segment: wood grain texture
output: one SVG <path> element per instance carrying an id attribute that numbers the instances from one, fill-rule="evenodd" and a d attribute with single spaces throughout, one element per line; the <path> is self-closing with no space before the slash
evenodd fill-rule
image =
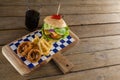
<path id="1" fill-rule="evenodd" d="M 120 53 L 120 49 L 116 49 L 112 50 L 109 50 L 97 52 L 91 53 L 93 52 L 89 53 L 79 54 L 81 53 L 68 55 L 66 57 L 71 61 L 72 61 L 73 64 L 75 64 L 75 66 L 72 70 L 72 72 L 74 72 L 84 70 L 96 68 L 107 66 L 113 65 L 117 65 L 120 64 L 119 60 L 120 58 L 119 54 L 120 55 L 119 51 Z M 43 67 L 39 68 L 38 70 L 34 72 L 29 76 L 28 76 L 24 78 L 28 78 L 32 79 L 31 78 L 49 76 L 61 74 L 61 70 L 60 72 L 59 69 L 54 65 L 55 64 L 51 62 L 51 63 L 48 64 Z M 12 69 L 13 71 L 11 74 L 19 75 L 16 71 Z M 8 65 L 6 65 L 6 67 L 10 66 L 10 64 Z M 16 72 L 18 74 L 15 74 Z M 9 74 L 8 77 L 10 76 Z M 7 70 L 6 72 L 8 72 Z"/>
<path id="2" fill-rule="evenodd" d="M 120 52 L 120 49 L 114 49 L 116 50 L 111 50 L 103 51 L 92 53 L 88 53 L 73 55 L 69 55 L 67 56 L 69 60 L 70 59 L 75 65 L 76 66 L 72 69 L 72 73 L 76 73 L 75 74 L 78 72 L 80 76 L 79 70 L 81 72 L 86 72 L 88 70 L 89 73 L 89 70 L 94 71 L 94 68 L 100 68 L 101 66 L 101 70 L 105 68 L 102 67 L 107 66 L 109 67 L 106 67 L 106 69 L 109 68 L 110 65 L 118 65 L 120 64 L 119 60 L 120 58 L 119 54 L 120 56 L 119 50 Z M 50 79 L 46 77 L 43 79 L 44 78 L 40 78 L 38 79 L 42 79 L 44 80 L 44 79 L 48 80 Z M 69 77 L 66 77 L 66 74 L 65 77 L 71 80 L 73 79 L 69 78 L 70 77 L 74 77 L 70 75 Z M 82 74 L 81 78 L 82 79 L 84 79 L 84 77 L 83 78 L 82 76 L 85 76 L 87 73 L 83 75 Z M 79 78 L 78 76 L 75 76 L 74 79 Z M 93 75 L 91 75 L 91 78 L 96 77 Z M 55 80 L 54 77 L 55 79 L 55 76 L 51 78 L 53 79 L 53 80 Z M 108 73 L 109 76 L 109 72 L 105 72 L 106 74 Z M 52 73 L 50 72 L 51 73 L 47 72 L 52 75 Z M 87 77 L 85 80 L 86 80 L 89 78 Z M 60 76 L 63 77 L 65 75 Z M 51 71 L 53 70 L 48 70 Z M 53 74 L 55 75 L 54 72 Z M 115 74 L 117 73 L 112 73 Z M 67 79 L 62 79 L 65 80 Z M 57 72 L 56 74 L 58 74 Z M 57 75 L 59 76 L 61 75 Z M 37 80 L 36 78 L 35 80 Z M 105 80 L 107 80 L 106 78 Z"/>
<path id="3" fill-rule="evenodd" d="M 64 15 L 64 17 L 63 17 L 67 24 L 70 25 L 85 25 L 88 24 L 86 25 L 91 24 L 102 24 L 115 23 L 119 23 L 120 21 L 119 19 L 120 15 L 119 13 L 112 13 L 110 14 L 96 14 L 82 15 Z M 0 23 L 1 21 L 0 25 L 0 29 L 11 29 L 11 28 L 13 29 L 16 28 L 14 29 L 19 28 L 17 29 L 21 28 L 25 28 L 25 18 L 23 17 L 0 17 Z M 43 20 L 45 17 L 46 16 L 41 16 L 41 18 L 39 22 L 40 27 L 43 23 Z"/>
<path id="4" fill-rule="evenodd" d="M 120 45 L 117 43 L 120 43 L 120 36 L 118 35 L 114 36 L 101 37 L 89 38 L 84 39 L 80 39 L 80 40 L 79 44 L 68 51 L 67 50 L 65 54 L 70 54 L 72 52 L 77 52 L 78 54 L 78 52 L 82 53 L 89 52 L 94 52 L 103 50 L 107 50 L 116 48 L 120 48 Z"/>
<path id="5" fill-rule="evenodd" d="M 20 59 L 21 58 L 17 58 L 19 57 L 11 50 L 11 48 L 7 45 L 2 48 L 2 52 L 5 57 L 11 64 L 21 75 L 25 75 L 31 72 L 31 69 L 28 68 Z"/>
<path id="6" fill-rule="evenodd" d="M 3 80 L 17 80 L 15 79 L 20 80 L 27 80 L 27 78 L 20 75 L 19 74 L 13 67 L 12 65 L 8 64 L 0 64 L 0 79 Z"/>
<path id="7" fill-rule="evenodd" d="M 2 46 L 0 46 L 0 52 L 1 50 L 0 55 L 0 64 L 8 64 L 9 63 L 3 55 L 2 52 Z"/>
<path id="8" fill-rule="evenodd" d="M 0 36 L 2 36 L 2 38 L 0 40 L 1 41 L 0 44 L 3 45 L 7 44 L 25 35 L 29 33 L 29 31 L 25 30 L 9 30 L 5 31 L 0 31 Z M 9 34 L 9 35 L 8 36 L 8 34 Z M 12 37 L 12 38 L 11 39 L 11 37 Z M 7 41 L 6 42 L 6 40 L 7 40 Z"/>
<path id="9" fill-rule="evenodd" d="M 106 36 L 119 35 L 120 33 L 120 23 L 115 23 L 113 24 L 103 24 L 91 25 L 77 26 L 71 26 L 70 29 L 78 36 L 80 37 L 78 38 L 85 38 L 98 37 Z"/>
<path id="10" fill-rule="evenodd" d="M 105 13 L 119 13 L 120 11 L 120 4 L 106 5 L 101 5 L 103 4 L 99 5 L 94 5 L 95 4 L 91 5 L 79 5 L 81 6 L 75 5 L 67 5 L 69 6 L 63 5 L 60 10 L 60 14 L 64 14 L 63 15 L 67 14 L 71 14 L 71 15 L 75 14 L 79 15 L 77 14 L 90 14 Z M 1 13 L 0 14 L 1 17 L 6 16 L 16 16 L 20 17 L 21 16 L 25 16 L 25 12 L 27 11 L 27 7 L 25 6 L 18 6 L 14 7 L 14 5 L 12 6 L 1 6 L 0 9 Z M 56 13 L 57 9 L 57 5 L 52 6 L 54 5 L 47 6 L 49 5 L 45 6 L 31 6 L 31 9 L 38 10 L 36 11 L 40 12 L 41 15 L 51 15 Z"/>
<path id="11" fill-rule="evenodd" d="M 118 4 L 120 3 L 120 1 L 118 0 L 115 1 L 111 0 L 99 0 L 101 1 L 95 0 L 90 1 L 92 0 L 74 0 L 76 1 L 72 0 L 59 0 L 62 4 L 67 5 L 86 5 L 84 4 L 89 5 L 93 5 L 93 4 L 97 5 L 101 4 L 105 5 Z M 13 1 L 9 0 L 0 0 L 0 5 L 3 5 L 1 6 L 6 5 L 23 5 L 21 6 L 25 5 L 26 5 L 26 4 L 25 0 L 11 0 Z M 29 1 L 33 4 L 31 5 L 56 5 L 57 4 L 57 0 L 48 0 L 50 1 L 42 0 L 31 0 Z"/>
<path id="12" fill-rule="evenodd" d="M 61 71 L 58 68 L 53 61 L 52 61 L 43 67 L 40 68 L 36 71 L 30 74 L 30 76 L 24 77 L 20 76 L 18 73 L 10 64 L 1 53 L 1 48 L 3 45 L 23 36 L 29 32 L 25 30 L 25 24 L 24 26 L 25 19 L 24 19 L 26 8 L 26 4 L 25 0 L 0 0 L 0 53 L 0 80 L 17 80 L 15 79 L 22 80 L 74 80 L 119 80 L 120 78 L 119 76 L 120 72 L 120 44 L 119 46 L 120 40 L 120 18 L 119 20 L 120 14 L 120 0 L 67 0 L 61 0 L 59 1 L 63 4 L 62 5 L 60 13 L 63 14 L 65 20 L 68 24 L 73 32 L 79 36 L 80 40 L 79 44 L 74 47 L 66 52 L 64 52 L 64 54 L 75 66 L 70 73 L 66 75 L 62 75 Z M 41 12 L 41 17 L 39 25 L 41 26 L 43 24 L 43 20 L 46 15 L 50 15 L 56 12 L 57 0 L 30 0 L 30 2 L 31 8 L 35 9 Z"/>
<path id="13" fill-rule="evenodd" d="M 33 79 L 31 80 L 41 80 L 39 79 L 44 80 L 74 80 L 72 79 L 81 80 L 119 80 L 120 76 L 119 77 L 120 71 L 119 72 L 120 66 L 118 65 L 119 66 L 114 66 L 102 68 L 96 69 L 85 71 L 73 73 L 65 75 L 61 75 L 50 77 L 43 78 Z"/>
<path id="14" fill-rule="evenodd" d="M 120 42 L 120 36 L 119 35 L 116 35 L 112 36 L 100 37 L 90 38 L 86 38 L 80 39 L 80 41 L 78 45 L 74 48 L 69 50 L 70 51 L 65 52 L 67 53 L 65 54 L 73 52 L 78 52 L 82 53 L 87 52 L 91 52 L 103 50 L 115 48 L 119 48 L 120 46 L 118 43 Z M 1 41 L 0 44 L 7 44 L 7 43 L 12 41 L 18 38 L 19 38 L 27 33 L 27 31 L 25 34 L 24 30 L 22 33 L 22 30 L 16 30 L 12 33 L 11 29 L 10 31 L 2 31 L 5 32 L 1 34 L 6 36 L 3 36 L 3 38 L 0 38 Z M 16 35 L 17 36 L 14 36 L 12 35 Z M 9 34 L 9 35 L 6 34 L 10 33 Z M 12 38 L 10 37 L 12 36 Z"/>
<path id="15" fill-rule="evenodd" d="M 47 64 L 43 67 L 38 68 L 37 70 L 29 74 L 29 76 L 24 76 L 24 77 L 19 74 L 7 60 L 3 55 L 2 57 L 2 52 L 0 52 L 1 56 L 0 54 L 0 62 L 3 62 L 1 63 L 0 64 L 1 69 L 0 72 L 1 76 L 0 77 L 1 80 L 11 80 L 11 79 L 15 80 L 17 78 L 21 78 L 17 80 L 22 80 L 20 79 L 25 80 L 33 77 L 37 77 L 42 76 L 40 77 L 46 76 L 51 74 L 47 73 L 48 69 L 51 70 L 52 70 L 52 72 L 50 71 L 51 73 L 55 73 L 59 74 L 57 72 L 61 73 L 61 72 L 57 67 L 56 65 L 55 67 L 55 63 L 51 62 Z M 4 61 L 4 62 L 1 61 L 5 60 Z"/>
<path id="16" fill-rule="evenodd" d="M 53 60 L 64 74 L 69 73 L 74 66 L 74 65 L 71 61 L 66 58 L 68 57 L 62 56 L 64 55 L 60 52 L 55 54 L 52 56 L 52 58 Z"/>
<path id="17" fill-rule="evenodd" d="M 70 24 L 70 28 L 79 38 L 83 38 L 98 37 L 104 36 L 119 35 L 120 33 L 120 26 L 119 28 L 120 24 L 120 23 L 116 23 L 112 24 L 102 24 L 98 25 L 100 24 L 94 25 L 87 25 L 81 26 L 79 25 L 75 26 L 71 26 Z M 18 38 L 30 32 L 26 30 L 25 31 L 25 26 L 18 26 L 18 27 L 13 25 L 12 27 L 11 23 L 8 27 L 7 24 L 5 28 L 5 26 L 2 27 L 1 25 L 0 29 L 12 29 L 10 30 L 5 31 L 5 30 L 0 32 L 1 37 L 2 35 L 4 35 L 9 36 L 7 34 L 11 35 L 15 34 L 18 36 L 14 36 L 15 38 L 13 39 Z M 7 38 L 7 37 L 2 36 L 5 38 L 3 39 Z M 18 29 L 16 30 L 11 30 L 13 29 Z M 4 43 L 7 41 L 3 40 L 6 41 Z"/>

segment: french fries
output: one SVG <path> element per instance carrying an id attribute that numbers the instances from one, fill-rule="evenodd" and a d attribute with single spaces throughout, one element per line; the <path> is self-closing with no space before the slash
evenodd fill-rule
<path id="1" fill-rule="evenodd" d="M 47 41 L 47 40 L 42 37 L 40 39 L 39 37 L 35 35 L 35 38 L 31 41 L 35 44 L 37 44 L 42 55 L 46 55 L 45 56 L 49 55 L 49 53 L 52 47 L 52 45 L 54 41 L 52 40 Z"/>

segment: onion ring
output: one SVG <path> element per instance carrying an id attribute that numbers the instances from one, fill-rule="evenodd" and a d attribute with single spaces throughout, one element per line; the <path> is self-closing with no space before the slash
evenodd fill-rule
<path id="1" fill-rule="evenodd" d="M 37 49 L 31 49 L 26 58 L 28 58 L 26 59 L 32 62 L 38 62 L 40 59 L 41 58 L 41 54 L 39 50 Z"/>
<path id="2" fill-rule="evenodd" d="M 31 42 L 29 41 L 27 41 L 22 43 L 18 46 L 17 53 L 19 54 L 23 57 L 25 57 L 32 48 L 33 46 Z"/>

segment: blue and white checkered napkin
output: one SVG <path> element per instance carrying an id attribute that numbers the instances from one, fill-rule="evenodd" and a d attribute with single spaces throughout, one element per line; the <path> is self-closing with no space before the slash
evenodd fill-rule
<path id="1" fill-rule="evenodd" d="M 32 68 L 36 66 L 48 58 L 62 49 L 70 44 L 75 41 L 71 36 L 67 36 L 67 37 L 61 40 L 54 43 L 52 48 L 48 56 L 42 56 L 40 60 L 38 62 L 32 63 L 29 61 L 24 58 L 26 57 L 22 57 L 18 54 L 17 53 L 17 48 L 19 44 L 25 41 L 32 41 L 34 39 L 35 35 L 39 36 L 40 38 L 42 35 L 42 34 L 40 30 L 38 30 L 34 32 L 18 40 L 14 42 L 10 43 L 9 47 L 10 45 L 10 47 L 18 56 L 29 68 Z"/>

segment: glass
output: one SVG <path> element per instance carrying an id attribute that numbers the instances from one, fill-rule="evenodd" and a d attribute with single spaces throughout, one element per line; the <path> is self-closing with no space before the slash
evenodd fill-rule
<path id="1" fill-rule="evenodd" d="M 25 24 L 27 28 L 29 31 L 33 31 L 36 30 L 37 26 L 38 27 L 40 17 L 40 13 L 36 11 L 31 9 L 32 10 L 28 10 L 26 11 L 25 20 Z"/>

